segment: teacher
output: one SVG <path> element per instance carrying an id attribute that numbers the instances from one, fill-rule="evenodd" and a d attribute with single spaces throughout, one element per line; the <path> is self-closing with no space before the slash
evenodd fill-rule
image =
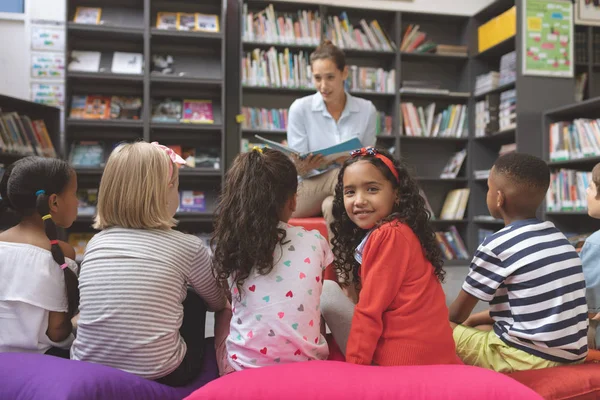
<path id="1" fill-rule="evenodd" d="M 318 93 L 295 100 L 289 110 L 287 136 L 288 146 L 299 153 L 308 153 L 326 148 L 357 137 L 363 146 L 374 146 L 376 141 L 376 125 L 377 113 L 375 107 L 371 101 L 352 96 L 344 90 L 344 81 L 349 77 L 344 52 L 327 40 L 322 43 L 310 56 L 312 78 Z M 338 178 L 339 167 L 338 163 L 329 164 L 327 172 L 311 177 L 315 168 L 323 166 L 323 157 L 319 155 L 310 155 L 304 159 L 294 158 L 300 179 L 296 211 L 292 216 L 297 218 L 314 217 L 322 213 L 329 229 L 332 218 L 333 197 Z M 337 161 L 342 163 L 345 157 Z"/>

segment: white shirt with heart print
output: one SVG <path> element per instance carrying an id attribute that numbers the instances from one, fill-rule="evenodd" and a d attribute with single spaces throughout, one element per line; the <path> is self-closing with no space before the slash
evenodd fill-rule
<path id="1" fill-rule="evenodd" d="M 321 318 L 320 305 L 323 271 L 333 260 L 333 255 L 326 239 L 316 230 L 310 231 L 281 222 L 278 227 L 286 230 L 286 237 L 283 244 L 277 245 L 274 254 L 275 266 L 268 275 L 261 275 L 253 271 L 250 276 L 244 283 L 241 297 L 235 284 L 231 288 L 233 315 L 226 344 L 230 363 L 234 369 L 239 370 L 295 362 L 327 359 L 329 352 L 327 342 L 320 332 L 320 324 Z"/>

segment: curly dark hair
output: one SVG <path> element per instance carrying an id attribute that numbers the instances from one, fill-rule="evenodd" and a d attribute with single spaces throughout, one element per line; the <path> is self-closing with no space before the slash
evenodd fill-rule
<path id="1" fill-rule="evenodd" d="M 514 152 L 502 156 L 497 159 L 493 166 L 496 173 L 503 175 L 510 180 L 516 185 L 527 188 L 534 188 L 538 192 L 545 196 L 549 186 L 550 180 L 550 170 L 546 162 L 539 158 L 528 154 Z"/>
<path id="2" fill-rule="evenodd" d="M 255 150 L 238 155 L 226 175 L 223 189 L 217 206 L 215 227 L 211 243 L 215 250 L 213 267 L 217 279 L 224 288 L 228 287 L 227 280 L 232 277 L 241 296 L 243 283 L 254 269 L 261 275 L 267 275 L 272 271 L 274 264 L 274 250 L 278 244 L 285 244 L 286 231 L 278 227 L 282 210 L 288 200 L 296 194 L 298 184 L 296 168 L 290 158 L 281 152 L 266 148 L 261 151 Z"/>
<path id="3" fill-rule="evenodd" d="M 367 232 L 354 224 L 347 214 L 344 206 L 343 179 L 346 168 L 359 161 L 368 161 L 380 170 L 385 177 L 390 181 L 397 192 L 399 201 L 394 205 L 392 214 L 379 223 L 378 227 L 387 222 L 397 220 L 409 226 L 419 239 L 425 256 L 431 263 L 439 281 L 443 283 L 445 275 L 441 251 L 435 238 L 435 233 L 429 222 L 430 214 L 425 205 L 425 201 L 421 195 L 418 184 L 409 173 L 407 167 L 386 151 L 378 150 L 378 153 L 386 157 L 392 161 L 398 174 L 399 182 L 385 164 L 379 159 L 372 155 L 362 155 L 351 157 L 343 164 L 338 177 L 333 205 L 333 213 L 334 221 L 331 225 L 333 236 L 332 245 L 335 258 L 334 266 L 338 275 L 344 279 L 344 285 L 348 285 L 349 279 L 353 277 L 356 288 L 360 289 L 359 264 L 354 257 L 355 250 L 365 236 Z"/>

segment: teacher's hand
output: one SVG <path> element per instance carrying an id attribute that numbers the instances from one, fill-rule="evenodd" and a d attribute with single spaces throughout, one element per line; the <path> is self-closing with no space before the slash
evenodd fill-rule
<path id="1" fill-rule="evenodd" d="M 296 155 L 292 155 L 292 158 L 296 166 L 299 175 L 304 177 L 307 173 L 324 165 L 325 161 L 323 156 L 319 154 L 317 155 L 309 154 L 305 159 L 301 159 Z"/>

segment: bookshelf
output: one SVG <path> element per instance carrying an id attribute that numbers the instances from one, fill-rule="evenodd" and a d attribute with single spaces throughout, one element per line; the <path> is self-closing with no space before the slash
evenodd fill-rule
<path id="1" fill-rule="evenodd" d="M 478 170 L 489 170 L 497 158 L 503 145 L 516 144 L 516 151 L 543 157 L 541 149 L 546 130 L 540 127 L 540 121 L 545 110 L 562 106 L 571 102 L 574 96 L 575 84 L 574 79 L 526 76 L 522 74 L 521 58 L 524 51 L 522 42 L 523 38 L 522 20 L 523 2 L 519 0 L 497 0 L 473 16 L 469 23 L 469 46 L 471 50 L 470 79 L 474 88 L 476 77 L 491 71 L 500 71 L 500 61 L 503 55 L 516 50 L 516 75 L 514 81 L 504 84 L 480 94 L 474 94 L 470 100 L 470 130 L 469 153 L 469 186 L 472 190 L 469 205 L 469 214 L 472 220 L 469 227 L 468 242 L 475 247 L 479 241 L 479 231 L 482 229 L 494 231 L 504 226 L 502 221 L 489 218 L 486 202 L 487 179 L 475 179 L 474 172 Z M 512 89 L 516 90 L 516 100 L 514 124 L 504 129 L 488 133 L 484 136 L 475 138 L 476 122 L 475 108 L 477 102 Z M 477 28 L 491 19 L 511 9 L 516 5 L 516 34 L 479 53 Z"/>
<path id="2" fill-rule="evenodd" d="M 575 30 L 576 37 L 575 40 L 575 70 L 576 76 L 586 73 L 587 77 L 583 90 L 583 100 L 600 96 L 600 27 L 596 26 L 576 25 Z"/>
<path id="3" fill-rule="evenodd" d="M 600 118 L 600 96 L 583 101 L 548 110 L 543 114 L 542 129 L 544 133 L 543 150 L 544 158 L 548 163 L 553 173 L 562 169 L 586 172 L 591 172 L 592 168 L 600 161 L 600 155 L 585 155 L 581 158 L 565 157 L 561 158 L 571 158 L 558 161 L 552 161 L 556 156 L 551 157 L 550 142 L 550 130 L 552 124 L 563 122 L 569 123 L 576 119 L 593 119 Z M 544 205 L 543 213 L 545 218 L 552 222 L 568 236 L 590 233 L 600 229 L 600 221 L 587 215 L 585 197 L 579 207 L 575 204 L 570 206 L 566 204 L 562 207 L 558 206 L 549 211 L 548 202 Z M 585 187 L 576 184 L 576 186 L 581 186 L 581 193 L 585 196 Z"/>
<path id="4" fill-rule="evenodd" d="M 203 212 L 178 213 L 175 218 L 179 220 L 178 228 L 190 233 L 211 231 L 214 208 L 225 168 L 225 128 L 226 124 L 225 89 L 227 5 L 234 0 L 205 0 L 201 2 L 190 0 L 67 0 L 67 56 L 72 50 L 101 52 L 99 72 L 86 72 L 66 71 L 66 100 L 65 135 L 62 142 L 67 160 L 73 144 L 82 141 L 100 141 L 105 147 L 105 159 L 116 144 L 125 141 L 157 141 L 165 145 L 181 145 L 198 149 L 211 149 L 221 159 L 218 168 L 185 168 L 180 170 L 180 190 L 204 191 L 206 208 Z M 77 95 L 130 96 L 142 98 L 141 116 L 138 120 L 115 119 L 78 119 L 70 117 L 71 101 Z M 152 104 L 165 98 L 211 100 L 213 110 L 213 124 L 204 124 L 153 121 Z M 219 17 L 219 32 L 164 30 L 156 28 L 158 12 L 174 12 L 213 14 Z M 122 74 L 110 72 L 114 52 L 142 53 L 144 66 L 142 74 Z M 98 187 L 103 170 L 101 166 L 88 168 L 77 167 L 79 188 L 94 189 Z M 97 26 L 73 22 L 76 11 L 79 6 L 102 8 L 101 21 Z M 174 60 L 174 74 L 164 74 L 154 71 L 152 59 L 157 55 L 170 55 Z M 91 232 L 92 216 L 80 216 L 69 232 Z"/>
<path id="5" fill-rule="evenodd" d="M 58 156 L 64 153 L 61 146 L 60 121 L 61 123 L 60 109 L 44 105 L 3 95 L 0 95 L 0 114 L 16 112 L 20 116 L 28 116 L 32 121 L 39 120 L 43 120 L 51 141 Z M 16 161 L 27 155 L 16 151 L 4 151 L 0 148 L 0 165 L 6 167 Z M 0 231 L 18 222 L 14 218 L 9 215 L 0 216 Z M 1 176 L 4 171 L 0 171 Z"/>

